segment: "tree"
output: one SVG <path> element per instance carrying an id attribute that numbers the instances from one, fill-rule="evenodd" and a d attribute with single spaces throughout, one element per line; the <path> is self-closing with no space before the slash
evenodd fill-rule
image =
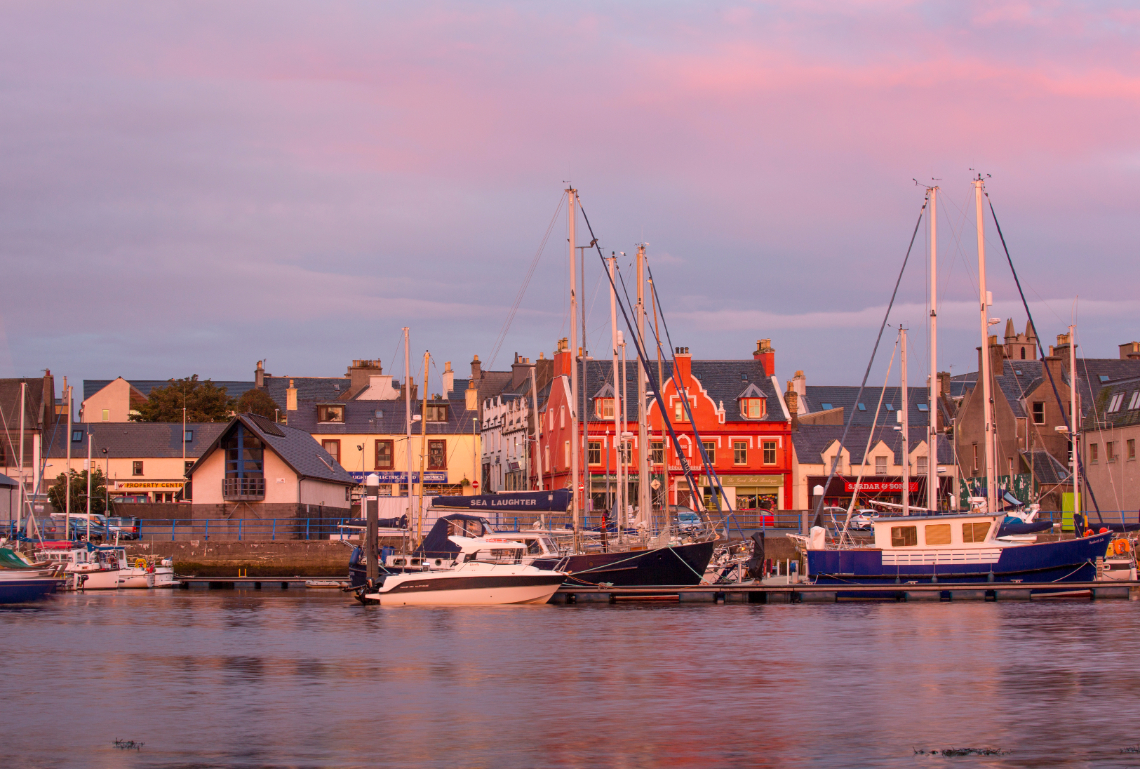
<path id="1" fill-rule="evenodd" d="M 87 471 L 79 472 L 71 470 L 69 474 L 61 473 L 48 492 L 48 498 L 57 512 L 62 513 L 66 512 L 66 496 L 68 492 L 68 474 L 70 477 L 71 513 L 87 513 Z M 91 476 L 91 512 L 97 514 L 106 514 L 106 485 L 105 478 L 101 470 L 96 467 Z"/>
<path id="2" fill-rule="evenodd" d="M 228 396 L 225 388 L 214 385 L 212 380 L 199 381 L 197 374 L 191 377 L 178 380 L 170 379 L 168 385 L 153 389 L 147 399 L 131 417 L 131 421 L 150 422 L 181 422 L 183 418 L 183 407 L 186 407 L 186 421 L 191 422 L 217 422 L 228 421 L 232 415 L 236 405 L 234 399 Z"/>
<path id="3" fill-rule="evenodd" d="M 254 388 L 243 393 L 236 403 L 236 413 L 250 413 L 276 420 L 279 406 L 264 390 Z"/>

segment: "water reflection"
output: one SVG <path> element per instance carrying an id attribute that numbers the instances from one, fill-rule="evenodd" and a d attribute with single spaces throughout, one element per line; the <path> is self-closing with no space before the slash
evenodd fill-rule
<path id="1" fill-rule="evenodd" d="M 913 766 L 916 748 L 998 747 L 1010 752 L 999 757 L 953 759 L 970 766 L 1119 765 L 1135 757 L 1119 750 L 1140 743 L 1140 729 L 1127 717 L 1139 675 L 1130 664 L 1140 646 L 1137 607 L 1130 603 L 874 604 L 775 606 L 594 606 L 505 609 L 363 609 L 336 595 L 260 591 L 65 595 L 37 610 L 0 613 L 6 697 L 0 735 L 10 766 L 390 765 L 583 766 Z M 116 737 L 144 742 L 143 750 L 128 755 L 109 746 Z"/>

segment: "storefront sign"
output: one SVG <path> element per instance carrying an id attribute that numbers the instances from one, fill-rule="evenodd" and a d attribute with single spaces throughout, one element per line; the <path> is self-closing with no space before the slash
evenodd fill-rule
<path id="1" fill-rule="evenodd" d="M 384 484 L 406 484 L 408 475 L 406 472 L 378 471 L 379 483 Z M 448 484 L 447 471 L 437 472 L 424 472 L 424 484 Z M 348 473 L 359 483 L 363 484 L 367 475 L 372 473 L 356 472 Z M 413 483 L 420 483 L 420 473 L 416 472 L 412 473 Z"/>
<path id="2" fill-rule="evenodd" d="M 120 481 L 115 483 L 113 488 L 117 489 L 148 490 L 155 490 L 170 489 L 179 490 L 183 488 L 186 482 L 161 482 L 157 481 L 149 482 L 145 481 L 137 482 L 128 482 Z"/>
<path id="3" fill-rule="evenodd" d="M 877 492 L 894 492 L 901 493 L 903 489 L 903 485 L 901 481 L 864 481 L 861 483 L 851 480 L 844 480 L 844 490 L 848 493 L 855 493 L 857 485 L 860 492 L 872 493 Z M 910 481 L 909 486 L 910 493 L 917 493 L 920 489 L 920 485 L 918 481 Z"/>

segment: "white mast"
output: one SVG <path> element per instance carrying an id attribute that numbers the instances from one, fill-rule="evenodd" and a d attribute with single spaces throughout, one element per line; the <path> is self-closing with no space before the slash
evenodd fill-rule
<path id="1" fill-rule="evenodd" d="M 70 492 L 71 468 L 72 460 L 71 456 L 72 432 L 72 388 L 67 385 L 65 394 L 67 399 L 68 416 L 67 425 L 67 446 L 66 483 L 65 506 L 65 532 L 64 537 L 70 540 Z"/>
<path id="2" fill-rule="evenodd" d="M 646 415 L 647 395 L 647 373 L 640 354 L 637 363 L 638 464 L 638 519 L 643 522 L 648 522 L 651 517 L 651 498 L 649 460 L 649 441 Z M 637 254 L 637 304 L 638 340 L 643 351 L 647 349 L 645 342 L 645 323 L 646 319 L 644 295 L 645 277 L 645 244 L 639 244 Z"/>
<path id="3" fill-rule="evenodd" d="M 538 408 L 536 377 L 535 371 L 537 363 L 530 370 L 530 376 L 532 388 L 532 396 L 534 419 L 534 436 L 535 450 L 534 455 L 538 478 L 538 490 L 544 490 L 541 445 L 540 434 L 541 436 L 541 419 Z"/>
<path id="4" fill-rule="evenodd" d="M 407 519 L 409 526 L 413 519 L 412 494 L 412 472 L 413 466 L 411 441 L 412 437 L 411 404 L 411 388 L 412 380 L 410 372 L 409 327 L 403 327 L 405 358 L 405 380 L 404 385 L 405 393 L 406 427 L 407 500 Z"/>
<path id="5" fill-rule="evenodd" d="M 20 491 L 17 515 L 16 534 L 18 538 L 22 523 L 22 514 L 24 510 L 26 496 L 24 472 L 25 427 L 26 399 L 26 382 L 21 382 L 20 399 L 20 430 L 19 451 L 18 468 Z"/>
<path id="6" fill-rule="evenodd" d="M 982 405 L 984 413 L 984 454 L 987 484 L 987 512 L 997 512 L 996 495 L 996 473 L 994 453 L 994 436 L 991 374 L 990 370 L 989 327 L 988 308 L 993 303 L 986 286 L 984 227 L 983 204 L 983 181 L 980 175 L 973 182 L 975 187 L 979 274 L 980 320 L 981 336 L 981 363 L 979 375 L 981 379 Z"/>
<path id="7" fill-rule="evenodd" d="M 617 326 L 616 311 L 616 292 L 614 288 L 616 279 L 616 255 L 609 258 L 609 270 L 611 286 L 610 296 L 611 302 L 611 323 L 613 390 L 613 420 L 614 432 L 616 489 L 614 507 L 618 512 L 616 519 L 618 523 L 619 542 L 624 540 L 624 529 L 621 525 L 621 513 L 624 509 L 624 493 L 620 445 L 622 430 L 620 422 L 621 408 L 618 355 L 619 355 L 619 338 L 621 333 Z"/>
<path id="8" fill-rule="evenodd" d="M 1074 513 L 1073 517 L 1075 522 L 1080 514 L 1081 509 L 1080 500 L 1080 478 L 1078 446 L 1079 431 L 1077 425 L 1078 416 L 1077 405 L 1077 386 L 1075 350 L 1075 325 L 1069 325 L 1070 383 L 1070 417 L 1069 422 L 1074 499 L 1073 506 Z"/>
<path id="9" fill-rule="evenodd" d="M 939 411 L 939 384 L 937 361 L 937 195 L 939 188 L 936 186 L 929 189 L 930 203 L 930 308 L 929 345 L 930 353 L 929 406 L 928 447 L 927 508 L 931 511 L 937 511 L 939 503 L 938 454 L 938 432 L 937 415 Z"/>
<path id="10" fill-rule="evenodd" d="M 901 424 L 902 500 L 902 516 L 909 516 L 910 510 L 909 486 L 910 476 L 908 431 L 909 427 L 907 363 L 907 332 L 905 328 L 899 328 L 901 354 L 900 359 L 901 391 L 901 400 L 898 420 Z"/>
<path id="11" fill-rule="evenodd" d="M 620 475 L 622 486 L 621 490 L 622 506 L 618 521 L 623 532 L 628 522 L 628 467 L 625 450 L 626 439 L 631 436 L 626 429 L 628 422 L 626 377 L 627 373 L 626 358 L 626 345 L 623 334 L 619 330 L 618 339 L 621 350 L 621 412 L 621 431 L 618 444 L 621 450 L 619 455 Z"/>
<path id="12" fill-rule="evenodd" d="M 581 500 L 579 488 L 579 416 L 577 412 L 577 395 L 578 391 L 577 370 L 578 345 L 577 340 L 577 273 L 575 268 L 576 244 L 575 236 L 576 212 L 576 189 L 570 188 L 566 190 L 568 197 L 569 226 L 570 288 L 570 332 L 569 347 L 571 396 L 570 400 L 571 430 L 570 475 L 573 503 L 573 530 L 575 551 L 579 548 L 581 505 Z"/>
<path id="13" fill-rule="evenodd" d="M 92 489 L 91 489 L 93 470 L 92 449 L 92 433 L 88 427 L 88 454 L 86 463 L 87 483 L 87 497 L 86 510 L 87 514 L 86 533 L 86 538 L 89 543 L 90 540 L 91 516 L 92 512 L 91 507 L 91 499 Z"/>

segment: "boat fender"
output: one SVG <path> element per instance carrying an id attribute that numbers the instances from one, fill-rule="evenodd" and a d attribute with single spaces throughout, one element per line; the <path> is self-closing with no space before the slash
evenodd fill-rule
<path id="1" fill-rule="evenodd" d="M 1093 536 L 1094 532 L 1091 528 L 1088 528 L 1083 532 L 1082 537 L 1088 537 Z"/>
<path id="2" fill-rule="evenodd" d="M 134 566 L 139 569 L 146 569 L 147 565 L 146 560 L 140 557 L 136 559 Z"/>

